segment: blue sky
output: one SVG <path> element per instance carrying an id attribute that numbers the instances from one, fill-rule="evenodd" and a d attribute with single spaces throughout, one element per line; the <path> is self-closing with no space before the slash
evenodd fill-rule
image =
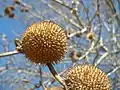
<path id="1" fill-rule="evenodd" d="M 1 19 L 0 17 L 0 32 L 7 35 L 9 37 L 7 38 L 14 39 L 16 37 L 12 31 L 14 31 L 19 34 L 20 33 L 22 32 L 20 31 L 24 31 L 25 25 L 21 22 L 18 20 L 14 19 L 10 19 L 6 17 L 2 17 Z"/>

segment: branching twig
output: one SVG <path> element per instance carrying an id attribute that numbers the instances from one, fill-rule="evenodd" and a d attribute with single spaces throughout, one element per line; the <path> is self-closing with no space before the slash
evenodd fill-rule
<path id="1" fill-rule="evenodd" d="M 46 90 L 46 88 L 43 83 L 43 80 L 41 67 L 39 64 L 39 66 L 40 78 L 40 84 L 42 85 L 43 89 L 44 90 Z"/>
<path id="2" fill-rule="evenodd" d="M 84 28 L 83 23 L 82 25 L 82 20 L 80 18 L 80 14 L 79 16 L 78 9 L 79 1 L 78 0 L 74 0 L 73 3 L 74 5 L 75 3 L 75 7 L 74 8 L 68 7 L 70 6 L 65 3 L 59 0 L 52 0 L 54 1 L 69 9 L 69 10 L 74 12 L 74 14 L 71 14 L 75 16 L 78 21 L 80 26 L 83 28 Z"/>
<path id="3" fill-rule="evenodd" d="M 85 54 L 83 55 L 78 59 L 79 61 L 83 59 L 87 56 L 88 56 L 88 55 L 94 47 L 95 45 L 94 41 L 93 43 L 92 41 L 91 47 L 87 50 Z M 73 64 L 73 65 L 74 66 L 76 63 Z M 88 61 L 87 61 L 88 63 L 90 62 Z"/>
<path id="4" fill-rule="evenodd" d="M 120 18 L 118 16 L 116 9 L 112 0 L 108 0 L 110 1 L 106 0 L 106 2 L 109 6 L 111 9 L 112 13 L 117 21 L 117 22 L 120 27 Z"/>
<path id="5" fill-rule="evenodd" d="M 67 8 L 70 10 L 73 8 L 69 7 L 70 6 L 60 0 L 52 0 L 57 3 L 58 3 Z"/>
<path id="6" fill-rule="evenodd" d="M 95 66 L 98 66 L 104 59 L 104 58 L 108 56 L 110 54 L 107 52 L 105 53 L 103 53 L 105 54 L 101 56 L 99 60 L 97 60 L 97 63 L 96 61 Z"/>
<path id="7" fill-rule="evenodd" d="M 99 0 L 97 0 L 97 7 L 96 16 L 98 17 L 98 21 L 100 25 L 99 29 L 98 38 L 96 39 L 95 46 L 97 46 L 100 41 L 101 34 L 102 28 L 101 22 L 102 22 L 100 15 L 100 5 Z M 95 57 L 93 61 L 93 65 L 94 64 L 99 55 L 98 56 L 98 52 L 97 52 Z M 97 49 L 96 48 L 96 50 L 97 50 Z"/>
<path id="8" fill-rule="evenodd" d="M 97 38 L 96 45 L 97 45 L 100 40 L 102 27 L 101 22 L 102 24 L 102 22 L 100 14 L 100 7 L 99 0 L 97 0 L 97 14 L 100 26 L 98 36 L 98 40 Z"/>
<path id="9" fill-rule="evenodd" d="M 90 22 L 89 15 L 88 16 L 89 12 L 88 8 L 86 8 L 83 1 L 81 0 L 80 3 L 82 5 L 83 9 L 85 12 L 87 17 L 85 18 L 87 18 L 87 22 L 88 26 L 90 26 Z"/>
<path id="10" fill-rule="evenodd" d="M 117 67 L 112 70 L 112 71 L 107 74 L 109 76 L 114 73 L 119 69 L 120 69 L 120 66 L 117 66 Z"/>
<path id="11" fill-rule="evenodd" d="M 82 29 L 83 30 L 77 31 L 75 32 L 70 34 L 69 36 L 68 34 L 68 38 L 71 38 L 78 34 L 81 34 L 87 31 L 87 28 L 86 27 Z"/>
<path id="12" fill-rule="evenodd" d="M 72 9 L 74 13 L 73 15 L 75 16 L 78 21 L 80 26 L 83 28 L 84 28 L 83 21 L 81 20 L 81 16 L 80 16 L 78 11 L 79 9 L 78 10 L 79 0 L 73 0 L 73 3 L 72 3 L 75 7 L 72 8 Z"/>
<path id="13" fill-rule="evenodd" d="M 59 10 L 56 9 L 56 8 L 49 4 L 44 0 L 42 0 L 43 3 L 48 5 L 48 7 L 49 7 L 54 11 L 64 18 L 66 21 L 71 22 L 69 23 L 80 29 L 82 29 L 79 24 L 75 22 L 71 19 L 64 13 Z"/>

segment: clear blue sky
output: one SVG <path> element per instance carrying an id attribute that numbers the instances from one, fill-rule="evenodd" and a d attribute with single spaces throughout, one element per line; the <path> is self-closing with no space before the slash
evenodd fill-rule
<path id="1" fill-rule="evenodd" d="M 14 31 L 18 33 L 22 33 L 20 32 L 24 30 L 24 24 L 18 20 L 14 19 L 9 19 L 7 16 L 5 17 L 0 18 L 0 32 L 7 35 L 9 39 L 10 37 L 12 40 L 15 36 L 13 32 L 10 31 Z"/>

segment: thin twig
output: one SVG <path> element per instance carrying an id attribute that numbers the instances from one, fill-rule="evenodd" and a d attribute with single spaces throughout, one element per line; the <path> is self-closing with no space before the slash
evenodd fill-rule
<path id="1" fill-rule="evenodd" d="M 62 79 L 58 74 L 54 68 L 52 64 L 48 63 L 50 64 L 47 64 L 48 67 L 50 71 L 56 80 L 62 85 L 63 85 L 65 90 L 67 90 L 67 87 L 65 83 Z"/>
<path id="2" fill-rule="evenodd" d="M 46 90 L 46 88 L 43 83 L 42 70 L 40 64 L 39 66 L 40 78 L 40 85 L 42 85 L 43 89 L 44 90 Z"/>
<path id="3" fill-rule="evenodd" d="M 14 50 L 14 51 L 2 53 L 0 53 L 0 58 L 3 57 L 4 57 L 8 56 L 17 54 L 21 53 L 16 50 Z"/>
<path id="4" fill-rule="evenodd" d="M 112 13 L 117 21 L 117 22 L 120 27 L 120 18 L 118 16 L 116 9 L 112 0 L 107 1 L 107 0 L 106 1 L 106 2 L 109 6 L 111 9 Z"/>
<path id="5" fill-rule="evenodd" d="M 71 9 L 74 10 L 74 14 L 73 14 L 76 18 L 78 20 L 79 24 L 82 28 L 84 28 L 83 21 L 82 21 L 78 11 L 79 9 L 78 10 L 79 0 L 73 0 L 73 3 L 71 3 L 75 6 Z"/>
<path id="6" fill-rule="evenodd" d="M 98 13 L 98 11 L 96 11 L 91 19 L 89 23 L 92 24 L 93 21 Z"/>
<path id="7" fill-rule="evenodd" d="M 86 16 L 87 20 L 88 26 L 90 26 L 90 19 L 88 13 L 89 15 L 89 12 L 88 7 L 87 9 L 83 1 L 81 0 L 80 3 L 82 6 L 84 11 L 85 11 L 87 18 Z"/>
<path id="8" fill-rule="evenodd" d="M 67 38 L 71 38 L 78 34 L 81 34 L 87 31 L 87 28 L 86 27 L 82 29 L 82 30 L 74 32 L 67 36 L 69 37 Z"/>
<path id="9" fill-rule="evenodd" d="M 97 7 L 96 16 L 98 17 L 98 21 L 100 25 L 99 28 L 99 30 L 98 37 L 95 43 L 95 46 L 97 46 L 100 41 L 101 36 L 102 26 L 101 24 L 102 22 L 100 14 L 100 5 L 99 0 L 97 0 Z M 96 53 L 96 56 L 93 61 L 94 62 L 93 65 L 95 63 L 97 58 L 98 58 L 99 55 L 98 54 L 100 53 Z M 96 50 L 97 50 L 97 49 L 96 48 Z"/>
<path id="10" fill-rule="evenodd" d="M 107 76 L 109 76 L 114 73 L 119 69 L 120 69 L 120 66 L 117 67 L 112 70 L 112 71 L 107 74 Z"/>
<path id="11" fill-rule="evenodd" d="M 84 28 L 84 24 L 83 26 L 82 21 L 78 12 L 78 8 L 79 2 L 78 0 L 76 1 L 77 0 L 73 1 L 72 5 L 73 4 L 75 4 L 75 7 L 74 8 L 68 7 L 70 6 L 65 3 L 59 0 L 52 0 L 55 1 L 57 3 L 58 3 L 67 8 L 71 11 L 74 10 L 74 14 L 73 14 L 76 18 L 78 20 L 79 24 L 82 28 Z"/>
<path id="12" fill-rule="evenodd" d="M 102 24 L 102 22 L 100 14 L 100 7 L 99 0 L 97 0 L 97 14 L 100 26 L 98 36 L 95 46 L 97 45 L 100 40 L 102 28 L 101 22 Z"/>
<path id="13" fill-rule="evenodd" d="M 49 4 L 44 0 L 42 0 L 43 3 L 48 5 L 48 7 L 49 7 L 54 11 L 60 15 L 67 21 L 71 24 L 80 29 L 82 29 L 82 28 L 79 24 L 75 22 L 71 19 L 64 13 L 62 11 L 58 10 L 50 4 Z"/>
<path id="14" fill-rule="evenodd" d="M 95 45 L 94 41 L 93 43 L 92 41 L 91 47 L 87 50 L 85 54 L 83 55 L 78 59 L 79 61 L 83 59 L 87 56 L 89 55 L 89 54 L 93 49 Z M 73 66 L 77 64 L 78 63 L 74 63 Z M 88 63 L 90 62 L 88 61 L 87 61 Z"/>
<path id="15" fill-rule="evenodd" d="M 73 8 L 69 7 L 70 6 L 60 0 L 52 0 L 57 3 L 58 3 L 67 8 L 70 10 Z"/>
<path id="16" fill-rule="evenodd" d="M 108 56 L 110 54 L 107 52 L 105 53 L 103 53 L 105 54 L 101 56 L 99 60 L 97 60 L 97 63 L 96 61 L 95 66 L 98 66 L 104 59 L 104 58 Z"/>

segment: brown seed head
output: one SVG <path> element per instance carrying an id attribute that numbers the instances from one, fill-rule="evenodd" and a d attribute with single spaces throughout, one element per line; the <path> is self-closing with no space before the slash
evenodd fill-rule
<path id="1" fill-rule="evenodd" d="M 62 59 L 65 55 L 67 47 L 67 38 L 65 33 L 63 29 L 58 25 L 52 21 L 42 21 L 44 22 L 36 23 L 34 24 L 27 29 L 22 38 L 22 44 L 23 52 L 26 56 L 27 57 L 33 62 L 38 64 L 38 63 L 46 65 L 48 63 L 56 63 Z"/>
<path id="2" fill-rule="evenodd" d="M 107 75 L 102 71 L 94 66 L 88 65 L 81 65 L 74 68 L 69 70 L 68 69 L 67 75 L 65 80 L 67 87 L 68 85 L 68 90 L 111 90 L 111 86 L 110 81 Z"/>
<path id="3" fill-rule="evenodd" d="M 12 5 L 7 8 L 10 8 L 13 12 L 15 10 L 15 6 Z"/>
<path id="4" fill-rule="evenodd" d="M 4 13 L 7 14 L 12 13 L 15 9 L 16 8 L 12 5 L 10 6 L 9 6 L 4 9 Z"/>
<path id="5" fill-rule="evenodd" d="M 10 18 L 14 18 L 15 16 L 15 14 L 13 13 L 9 13 L 8 16 Z"/>
<path id="6" fill-rule="evenodd" d="M 95 33 L 91 32 L 87 34 L 88 41 L 89 40 L 93 40 L 95 37 Z"/>
<path id="7" fill-rule="evenodd" d="M 13 2 L 19 5 L 21 4 L 21 1 L 20 0 L 16 0 Z"/>

